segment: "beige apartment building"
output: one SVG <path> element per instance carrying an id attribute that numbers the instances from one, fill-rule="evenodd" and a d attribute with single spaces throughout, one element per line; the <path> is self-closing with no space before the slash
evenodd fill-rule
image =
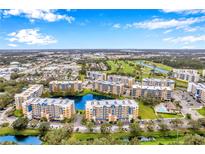
<path id="1" fill-rule="evenodd" d="M 37 84 L 36 85 L 32 85 L 27 89 L 21 93 L 19 94 L 15 94 L 14 99 L 15 97 L 15 101 L 16 109 L 22 109 L 22 103 L 27 100 L 31 98 L 38 97 L 40 97 L 42 95 L 43 91 L 43 85 Z"/>
<path id="2" fill-rule="evenodd" d="M 138 116 L 138 111 L 139 107 L 137 102 L 133 100 L 129 100 L 125 99 L 127 100 L 99 100 L 87 101 L 86 104 L 86 112 L 85 110 L 86 118 L 87 120 L 102 121 L 113 121 L 122 120 L 129 121 L 132 119 L 136 119 Z"/>
<path id="3" fill-rule="evenodd" d="M 175 85 L 175 81 L 173 80 L 168 79 L 164 79 L 150 78 L 144 78 L 142 81 L 142 85 L 145 86 L 152 86 L 167 87 L 171 87 L 169 88 L 174 89 Z"/>
<path id="4" fill-rule="evenodd" d="M 86 77 L 91 80 L 106 80 L 106 73 L 95 71 L 87 71 L 86 73 Z"/>
<path id="5" fill-rule="evenodd" d="M 22 105 L 23 109 L 23 114 L 27 116 L 30 119 L 34 118 L 35 119 L 40 119 L 43 117 L 47 118 L 49 120 L 62 120 L 65 118 L 66 118 L 70 119 L 75 113 L 75 107 L 74 100 L 65 99 L 43 98 L 31 98 L 23 103 Z"/>
<path id="6" fill-rule="evenodd" d="M 111 82 L 107 81 L 93 81 L 93 90 L 95 90 L 103 93 L 107 93 L 120 96 L 121 95 L 123 94 L 124 89 L 124 85 L 120 83 Z"/>
<path id="7" fill-rule="evenodd" d="M 188 69 L 173 69 L 173 73 L 172 77 L 177 79 L 184 80 L 190 82 L 197 82 L 199 81 L 200 75 L 198 74 L 198 70 Z"/>
<path id="8" fill-rule="evenodd" d="M 51 81 L 49 84 L 49 88 L 50 92 L 64 92 L 69 91 L 69 90 L 74 92 L 78 92 L 82 90 L 82 81 Z"/>
<path id="9" fill-rule="evenodd" d="M 171 100 L 172 96 L 172 92 L 173 90 L 169 87 L 152 86 L 145 86 L 136 84 L 132 86 L 132 97 L 136 98 L 143 97 L 148 97 L 150 96 L 158 98 L 162 100 Z"/>
<path id="10" fill-rule="evenodd" d="M 132 86 L 135 82 L 135 78 L 126 76 L 114 75 L 109 75 L 108 74 L 107 79 L 109 82 L 114 82 L 124 84 L 124 86 L 128 87 L 132 87 Z"/>

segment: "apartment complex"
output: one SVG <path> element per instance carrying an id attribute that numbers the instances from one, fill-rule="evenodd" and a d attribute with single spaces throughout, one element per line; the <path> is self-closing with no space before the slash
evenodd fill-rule
<path id="1" fill-rule="evenodd" d="M 122 83 L 123 84 L 127 87 L 133 87 L 131 86 L 135 83 L 135 79 L 132 77 L 125 76 L 115 75 L 108 75 L 107 80 L 110 82 Z"/>
<path id="2" fill-rule="evenodd" d="M 205 103 L 205 84 L 203 83 L 199 83 L 189 82 L 188 85 L 187 91 L 196 99 L 200 100 L 200 101 Z"/>
<path id="3" fill-rule="evenodd" d="M 50 92 L 65 92 L 67 91 L 78 92 L 82 90 L 82 81 L 51 81 L 49 84 L 49 88 Z"/>
<path id="4" fill-rule="evenodd" d="M 22 106 L 23 110 L 23 114 L 27 116 L 30 119 L 34 118 L 35 119 L 39 119 L 43 117 L 47 118 L 49 120 L 62 120 L 65 118 L 71 118 L 75 113 L 75 107 L 74 102 L 73 100 L 65 99 L 44 98 L 31 98 L 23 103 Z"/>
<path id="5" fill-rule="evenodd" d="M 107 93 L 120 96 L 121 95 L 123 94 L 124 89 L 124 85 L 120 83 L 111 82 L 107 81 L 93 81 L 93 90 L 95 90 L 103 93 Z"/>
<path id="6" fill-rule="evenodd" d="M 173 80 L 167 79 L 163 79 L 149 78 L 144 78 L 142 81 L 142 85 L 145 86 L 152 86 L 167 87 L 171 87 L 169 88 L 174 89 L 175 85 L 175 81 Z"/>
<path id="7" fill-rule="evenodd" d="M 141 97 L 147 97 L 151 96 L 153 97 L 160 98 L 162 100 L 170 100 L 172 97 L 172 89 L 170 87 L 156 86 L 145 86 L 137 84 L 132 86 L 132 97 L 136 98 Z"/>
<path id="8" fill-rule="evenodd" d="M 26 90 L 19 94 L 15 94 L 14 98 L 15 97 L 16 110 L 17 109 L 22 109 L 22 103 L 27 100 L 31 98 L 38 97 L 40 97 L 42 95 L 43 91 L 43 85 L 37 84 L 35 85 L 33 85 Z"/>
<path id="9" fill-rule="evenodd" d="M 106 80 L 106 73 L 95 71 L 87 71 L 86 73 L 86 77 L 91 80 Z"/>
<path id="10" fill-rule="evenodd" d="M 199 75 L 197 70 L 189 69 L 173 69 L 173 73 L 172 77 L 177 79 L 184 80 L 190 82 L 198 82 L 200 77 L 200 75 Z"/>
<path id="11" fill-rule="evenodd" d="M 136 119 L 138 116 L 138 104 L 136 101 L 132 100 L 95 100 L 91 101 L 87 101 L 86 104 L 86 118 L 87 120 L 102 121 L 112 121 L 123 120 L 127 120 Z"/>

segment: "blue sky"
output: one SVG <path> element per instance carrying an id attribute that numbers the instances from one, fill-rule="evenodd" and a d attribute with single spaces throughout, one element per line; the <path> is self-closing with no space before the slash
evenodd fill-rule
<path id="1" fill-rule="evenodd" d="M 0 10 L 0 49 L 44 49 L 48 48 L 71 49 L 78 48 L 76 49 L 87 48 L 138 48 L 142 49 L 159 48 L 177 49 L 192 48 L 205 48 L 205 10 Z"/>

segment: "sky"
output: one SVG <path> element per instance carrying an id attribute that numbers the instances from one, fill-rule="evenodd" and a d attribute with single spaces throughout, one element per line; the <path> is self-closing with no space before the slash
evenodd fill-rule
<path id="1" fill-rule="evenodd" d="M 100 49 L 104 48 L 127 49 L 205 49 L 205 10 L 135 10 L 68 10 L 19 10 L 13 9 L 11 10 L 0 10 L 0 49 L 85 49 Z"/>

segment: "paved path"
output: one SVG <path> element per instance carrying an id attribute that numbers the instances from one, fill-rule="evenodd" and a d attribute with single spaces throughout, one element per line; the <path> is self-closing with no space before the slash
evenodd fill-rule
<path id="1" fill-rule="evenodd" d="M 9 107 L 5 110 L 4 110 L 0 116 L 0 124 L 8 122 L 11 124 L 16 118 L 11 118 L 7 117 L 7 113 L 13 109 L 13 107 Z"/>

